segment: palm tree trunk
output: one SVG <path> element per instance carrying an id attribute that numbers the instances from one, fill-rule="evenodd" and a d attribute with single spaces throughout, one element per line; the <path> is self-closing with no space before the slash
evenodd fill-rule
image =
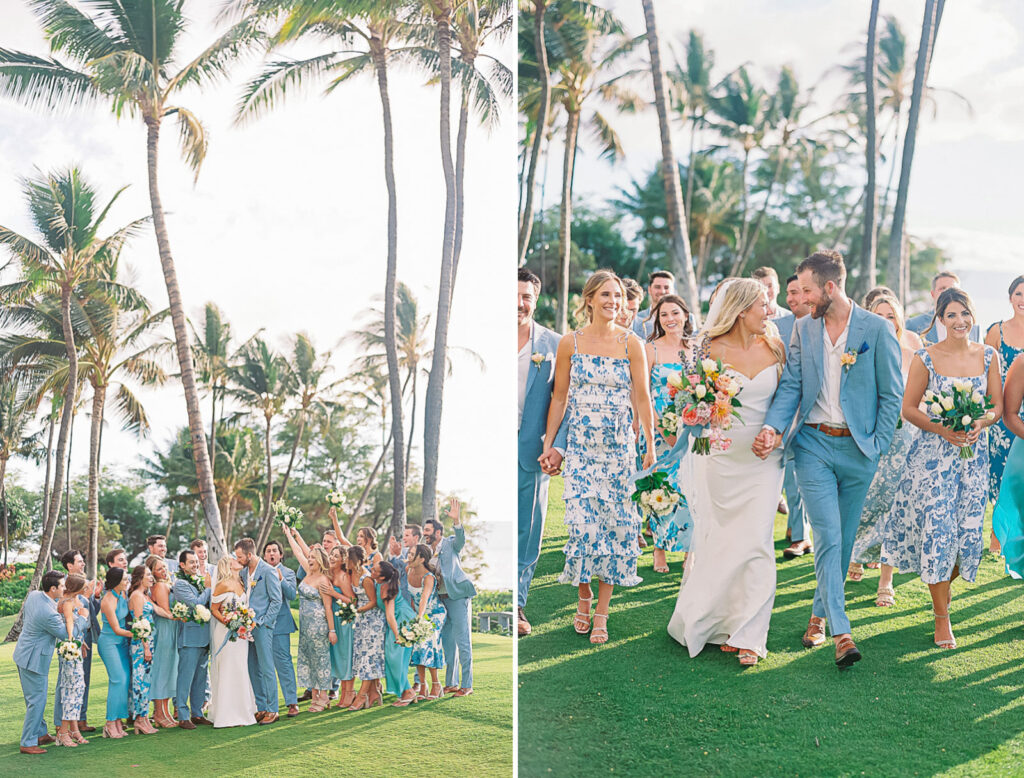
<path id="1" fill-rule="evenodd" d="M 901 138 L 900 133 L 901 129 L 902 115 L 898 109 L 894 118 L 895 128 L 894 126 L 895 133 L 893 141 L 892 162 L 889 167 L 889 173 L 879 213 L 876 241 L 880 239 L 881 233 L 884 228 L 888 212 L 889 197 L 892 190 L 897 166 L 897 160 L 900 155 L 901 147 Z"/>
<path id="2" fill-rule="evenodd" d="M 878 151 L 877 130 L 877 106 L 875 90 L 877 75 L 876 55 L 877 45 L 876 41 L 879 0 L 872 0 L 869 21 L 865 61 L 866 107 L 866 164 L 867 180 L 865 194 L 864 222 L 861 252 L 861 271 L 860 292 L 865 293 L 877 285 L 877 249 L 876 214 L 878 199 L 876 179 Z"/>
<path id="3" fill-rule="evenodd" d="M 70 512 L 70 481 L 71 459 L 73 448 L 73 431 L 75 418 L 76 414 L 73 412 L 70 422 L 68 438 L 68 444 L 66 472 L 64 484 L 65 494 L 65 516 L 66 532 L 68 549 L 72 548 L 72 528 Z"/>
<path id="4" fill-rule="evenodd" d="M 451 97 L 451 1 L 443 0 L 434 15 L 439 55 L 440 109 L 439 125 L 442 166 L 446 189 L 446 201 L 437 309 L 433 343 L 434 354 L 429 375 L 425 401 L 424 442 L 423 454 L 424 464 L 420 522 L 437 517 L 436 492 L 444 386 L 447 362 L 447 345 L 452 293 L 455 226 L 457 203 L 457 185 L 451 147 L 450 107 Z M 405 520 L 404 513 L 400 518 L 397 510 L 391 520 L 390 531 L 393 536 L 400 536 Z M 396 462 L 404 457 L 404 446 L 396 431 L 394 455 Z M 389 378 L 393 387 L 398 387 L 399 381 L 396 362 L 394 376 Z M 402 488 L 404 503 L 404 480 Z"/>
<path id="5" fill-rule="evenodd" d="M 261 548 L 269 535 L 273 513 L 273 483 L 271 437 L 271 427 L 272 417 L 266 414 L 265 439 L 265 460 L 267 480 L 267 485 L 264 503 L 264 509 L 256 541 L 257 548 Z M 225 540 L 229 539 L 230 535 L 226 534 Z"/>
<path id="6" fill-rule="evenodd" d="M 741 213 L 740 236 L 736 251 L 741 256 L 745 249 L 747 231 L 748 197 L 747 178 L 747 174 L 749 162 L 749 151 L 745 146 L 741 170 Z"/>
<path id="7" fill-rule="evenodd" d="M 560 224 L 559 229 L 558 317 L 558 331 L 565 334 L 568 330 L 568 307 L 571 246 L 572 192 L 574 164 L 580 121 L 580 110 L 575 110 L 568 113 L 563 161 Z"/>
<path id="8" fill-rule="evenodd" d="M 647 40 L 651 61 L 651 68 L 659 126 L 662 158 L 661 163 L 666 202 L 667 220 L 671 238 L 672 259 L 680 294 L 699 322 L 700 303 L 689 237 L 687 217 L 684 207 L 677 164 L 672 146 L 664 74 L 661 63 L 660 51 L 653 0 L 642 0 L 647 32 Z"/>
<path id="9" fill-rule="evenodd" d="M 524 265 L 533 225 L 533 196 L 537 167 L 540 156 L 550 104 L 550 70 L 546 51 L 545 32 L 545 19 L 547 0 L 534 0 L 534 41 L 538 64 L 538 76 L 541 91 L 536 122 L 536 129 L 531 152 L 525 188 L 525 204 L 522 210 L 519 228 L 518 266 Z"/>
<path id="10" fill-rule="evenodd" d="M 30 591 L 38 589 L 43 574 L 48 569 L 54 532 L 61 505 L 61 493 L 60 486 L 64 479 L 65 464 L 78 375 L 78 358 L 71 318 L 71 286 L 66 284 L 61 289 L 62 328 L 68 365 L 67 382 L 58 436 L 52 495 L 44 523 L 36 565 L 29 588 Z M 22 629 L 24 611 L 22 607 L 14 624 L 4 641 L 16 641 Z"/>
<path id="11" fill-rule="evenodd" d="M 740 276 L 745 264 L 751 253 L 761 230 L 766 213 L 774 187 L 781 173 L 785 160 L 786 148 L 784 140 L 778 149 L 778 159 L 767 189 L 765 200 L 755 220 L 748 238 L 744 240 L 743 247 L 736 260 L 730 272 L 730 276 Z"/>
<path id="12" fill-rule="evenodd" d="M 891 283 L 896 282 L 895 292 L 902 292 L 902 279 L 904 275 L 902 246 L 911 169 L 916 142 L 916 135 L 920 110 L 935 32 L 935 0 L 926 0 L 909 112 L 906 132 L 903 149 L 900 178 L 889 241 L 889 253 L 887 267 L 887 279 Z M 901 302 L 906 303 L 905 296 L 901 296 Z"/>
<path id="13" fill-rule="evenodd" d="M 107 387 L 104 383 L 93 387 L 92 415 L 90 429 L 90 446 L 88 484 L 88 519 L 87 526 L 88 538 L 87 543 L 86 574 L 89 579 L 95 578 L 98 560 L 98 542 L 99 510 L 98 503 L 100 452 L 100 436 L 103 420 Z"/>
<path id="14" fill-rule="evenodd" d="M 688 164 L 687 171 L 687 186 L 684 207 L 687 219 L 691 218 L 692 212 L 692 204 L 695 182 L 695 173 L 694 169 L 695 159 L 695 143 L 698 124 L 698 119 L 695 115 L 691 121 L 691 132 L 689 142 Z"/>
<path id="15" fill-rule="evenodd" d="M 462 90 L 458 128 L 457 132 L 455 169 L 456 181 L 456 215 L 451 279 L 451 292 L 453 296 L 462 247 L 465 205 L 464 184 L 466 145 L 468 130 L 469 106 L 469 95 L 464 87 Z M 470 68 L 474 66 L 472 58 L 467 58 L 466 67 Z M 410 440 L 413 435 L 410 430 Z"/>
<path id="16" fill-rule="evenodd" d="M 345 531 L 346 536 L 350 534 L 367 501 L 371 488 L 377 477 L 387 456 L 388 449 L 393 441 L 393 435 L 389 435 L 384 444 L 382 451 L 369 476 L 347 525 Z"/>
<path id="17" fill-rule="evenodd" d="M 418 366 L 414 364 L 407 379 L 406 383 L 408 384 L 411 377 L 412 391 L 412 403 L 410 415 L 410 426 L 405 458 L 405 466 L 406 472 L 409 472 L 411 458 L 412 442 L 414 438 L 417 401 L 417 384 L 416 375 L 418 371 Z"/>
<path id="18" fill-rule="evenodd" d="M 306 420 L 306 409 L 300 410 L 300 418 L 298 430 L 291 450 L 287 467 L 283 477 L 279 498 L 282 499 L 286 496 L 286 489 L 295 459 L 297 450 L 303 434 Z"/>
<path id="19" fill-rule="evenodd" d="M 216 498 L 211 461 L 209 457 L 202 421 L 197 388 L 184 311 L 158 186 L 158 145 L 160 129 L 160 117 L 147 117 L 147 160 L 149 191 L 154 226 L 161 266 L 166 286 L 182 387 L 185 400 L 198 485 L 206 522 L 206 539 L 209 545 L 210 561 L 215 563 L 226 551 L 222 522 Z"/>
<path id="20" fill-rule="evenodd" d="M 211 396 L 212 400 L 211 407 L 211 418 L 210 437 L 209 442 L 211 467 L 215 467 L 215 447 L 216 443 L 215 439 L 216 433 L 216 381 L 211 382 Z"/>
<path id="21" fill-rule="evenodd" d="M 43 506 L 42 515 L 47 517 L 49 508 L 49 504 L 51 493 L 51 469 L 54 429 L 54 413 L 51 402 L 51 409 L 48 422 L 48 439 L 46 453 L 46 464 L 44 482 Z"/>
<path id="22" fill-rule="evenodd" d="M 9 536 L 8 515 L 8 507 L 5 480 L 6 470 L 8 459 L 3 457 L 0 461 L 0 501 L 2 501 L 3 517 L 3 563 L 5 566 L 8 562 Z"/>
<path id="23" fill-rule="evenodd" d="M 392 508 L 393 522 L 400 526 L 406 522 L 406 500 L 405 487 L 407 478 L 402 453 L 404 446 L 402 412 L 403 400 L 397 344 L 396 308 L 397 304 L 397 196 L 394 162 L 394 132 L 388 84 L 387 63 L 383 47 L 378 42 L 373 49 L 375 70 L 381 104 L 384 135 L 384 174 L 388 198 L 387 229 L 387 257 L 385 287 L 384 341 L 388 374 L 389 397 L 392 415 L 392 434 L 398 442 L 397 453 L 393 459 L 393 474 L 394 482 Z"/>

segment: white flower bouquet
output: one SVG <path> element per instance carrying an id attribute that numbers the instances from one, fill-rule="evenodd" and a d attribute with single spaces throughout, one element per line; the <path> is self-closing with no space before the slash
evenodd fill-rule
<path id="1" fill-rule="evenodd" d="M 78 662 L 82 661 L 81 649 L 83 644 L 82 640 L 78 639 L 67 639 L 57 642 L 57 651 L 59 659 L 70 662 Z"/>
<path id="2" fill-rule="evenodd" d="M 943 426 L 954 431 L 970 431 L 975 421 L 985 418 L 992 419 L 995 415 L 989 410 L 994 407 L 990 396 L 977 391 L 971 382 L 954 379 L 952 383 L 953 389 L 952 393 L 937 393 L 931 390 L 925 392 L 923 400 L 927 408 Z M 971 459 L 974 454 L 973 446 L 967 445 L 959 449 L 959 459 Z"/>
<path id="3" fill-rule="evenodd" d="M 185 602 L 176 602 L 171 609 L 171 613 L 174 618 L 182 621 L 186 621 L 190 620 L 191 614 L 191 609 Z"/>
<path id="4" fill-rule="evenodd" d="M 275 517 L 284 525 L 294 530 L 300 530 L 302 527 L 302 519 L 303 515 L 302 511 L 293 506 L 289 506 L 284 500 L 278 500 L 273 506 Z"/>
<path id="5" fill-rule="evenodd" d="M 132 621 L 131 630 L 133 640 L 142 641 L 146 640 L 151 636 L 153 628 L 151 622 L 143 616 Z"/>
<path id="6" fill-rule="evenodd" d="M 341 625 L 353 623 L 356 619 L 358 615 L 355 603 L 349 602 L 339 602 L 336 606 L 336 614 Z"/>
<path id="7" fill-rule="evenodd" d="M 335 491 L 331 490 L 326 496 L 326 502 L 331 506 L 337 509 L 342 508 L 345 502 L 345 498 L 343 493 L 339 491 Z"/>
<path id="8" fill-rule="evenodd" d="M 679 504 L 683 498 L 682 494 L 671 484 L 668 474 L 662 471 L 656 471 L 636 481 L 636 490 L 631 497 L 632 501 L 636 503 L 645 518 L 661 517 L 671 514 Z"/>
<path id="9" fill-rule="evenodd" d="M 211 618 L 211 613 L 209 609 L 201 604 L 197 604 L 193 609 L 192 616 L 193 621 L 198 624 L 205 624 L 209 622 Z"/>
<path id="10" fill-rule="evenodd" d="M 403 647 L 412 647 L 421 642 L 431 637 L 435 630 L 435 626 L 432 621 L 424 617 L 422 618 L 418 617 L 411 620 L 407 620 L 398 626 L 398 633 L 395 639 L 396 644 Z"/>

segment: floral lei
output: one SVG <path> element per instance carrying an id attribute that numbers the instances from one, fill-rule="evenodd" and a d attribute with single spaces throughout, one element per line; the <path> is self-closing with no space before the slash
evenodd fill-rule
<path id="1" fill-rule="evenodd" d="M 177 575 L 180 579 L 189 582 L 197 591 L 200 595 L 205 589 L 205 582 L 203 578 L 197 575 L 191 575 L 182 570 L 178 570 Z"/>

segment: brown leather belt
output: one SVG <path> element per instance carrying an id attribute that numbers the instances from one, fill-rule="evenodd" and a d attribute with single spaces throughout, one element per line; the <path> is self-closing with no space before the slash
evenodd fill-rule
<path id="1" fill-rule="evenodd" d="M 806 424 L 805 426 L 818 430 L 824 434 L 834 437 L 852 437 L 852 433 L 849 428 L 832 426 L 825 424 Z"/>

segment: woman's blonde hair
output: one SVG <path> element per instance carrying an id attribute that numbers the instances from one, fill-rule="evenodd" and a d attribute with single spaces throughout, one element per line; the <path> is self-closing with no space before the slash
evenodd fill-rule
<path id="1" fill-rule="evenodd" d="M 715 297 L 721 296 L 721 301 L 717 303 L 714 321 L 708 320 L 703 331 L 705 341 L 728 333 L 735 325 L 736 321 L 741 314 L 752 306 L 767 299 L 767 289 L 756 279 L 737 278 L 730 279 L 716 290 Z M 770 327 L 768 334 L 761 336 L 781 365 L 785 360 L 785 353 L 782 342 L 773 334 Z"/>
<path id="2" fill-rule="evenodd" d="M 901 340 L 905 327 L 905 317 L 903 308 L 899 301 L 894 296 L 884 293 L 880 293 L 872 299 L 868 310 L 873 313 L 877 313 L 878 306 L 883 303 L 889 305 L 894 314 L 894 319 L 895 333 L 898 340 Z"/>
<path id="3" fill-rule="evenodd" d="M 327 573 L 330 569 L 329 557 L 322 547 L 310 548 L 310 552 L 308 560 L 310 562 L 316 562 L 320 569 L 320 573 Z"/>
<path id="4" fill-rule="evenodd" d="M 623 305 L 626 299 L 626 289 L 621 279 L 611 270 L 603 269 L 594 272 L 587 280 L 581 293 L 581 302 L 573 313 L 576 321 L 588 325 L 593 319 L 593 312 L 589 302 L 606 282 L 613 281 L 618 285 L 622 295 Z"/>
<path id="5" fill-rule="evenodd" d="M 216 569 L 218 583 L 234 578 L 240 582 L 240 577 L 238 571 L 232 570 L 231 565 L 232 556 L 223 556 L 218 561 Z"/>

